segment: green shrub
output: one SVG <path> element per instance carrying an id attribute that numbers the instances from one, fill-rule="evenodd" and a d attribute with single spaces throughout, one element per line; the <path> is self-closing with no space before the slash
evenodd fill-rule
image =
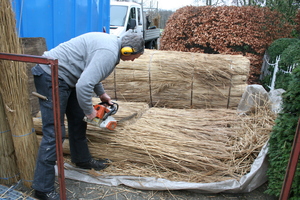
<path id="1" fill-rule="evenodd" d="M 292 44 L 293 44 L 299 41 L 298 39 L 294 38 L 282 38 L 275 40 L 269 47 L 267 50 L 268 54 L 269 54 L 270 58 L 269 62 L 271 63 L 275 63 L 276 59 L 277 56 L 282 54 L 282 53 L 286 48 Z"/>
<path id="2" fill-rule="evenodd" d="M 272 195 L 279 196 L 280 194 L 286 171 L 295 134 L 300 113 L 300 68 L 298 65 L 293 71 L 289 85 L 286 91 L 283 95 L 283 99 L 282 112 L 278 116 L 275 122 L 275 125 L 272 130 L 271 136 L 269 142 L 269 152 L 268 150 L 269 162 L 270 164 L 267 173 L 269 181 L 267 193 Z M 298 167 L 296 171 L 291 190 L 291 195 L 290 200 L 295 200 L 300 198 L 300 165 L 298 160 Z"/>
<path id="3" fill-rule="evenodd" d="M 299 64 L 300 62 L 300 40 L 295 38 L 282 38 L 273 42 L 270 46 L 267 51 L 270 57 L 269 63 L 275 63 L 276 59 L 276 57 L 280 55 L 280 60 L 278 64 L 280 70 L 276 74 L 275 89 L 283 88 L 281 89 L 287 90 L 288 84 L 291 79 L 291 74 L 282 72 L 281 70 L 288 71 L 288 68 L 294 65 L 295 64 Z M 262 84 L 267 91 L 269 91 L 268 85 L 271 85 L 271 80 L 273 75 L 274 67 L 270 66 L 268 70 L 271 72 L 271 75 L 266 76 L 262 81 Z"/>
<path id="4" fill-rule="evenodd" d="M 287 68 L 294 64 L 299 63 L 300 63 L 300 40 L 298 39 L 292 41 L 295 41 L 287 47 L 281 54 L 281 59 L 279 63 L 280 68 L 284 70 L 287 70 Z"/>
<path id="5" fill-rule="evenodd" d="M 276 77 L 275 85 L 275 89 L 279 89 L 280 88 L 286 90 L 287 90 L 289 83 L 289 82 L 291 79 L 292 75 L 288 73 L 284 73 L 280 71 L 278 71 Z"/>
<path id="6" fill-rule="evenodd" d="M 290 67 L 296 64 L 300 64 L 300 40 L 298 39 L 294 40 L 291 41 L 295 41 L 286 48 L 284 50 L 281 54 L 281 58 L 279 62 L 279 69 L 286 71 L 288 71 Z M 291 79 L 291 74 L 279 71 L 277 74 L 276 82 L 275 85 L 276 87 L 274 88 L 281 88 L 287 91 L 288 83 Z"/>

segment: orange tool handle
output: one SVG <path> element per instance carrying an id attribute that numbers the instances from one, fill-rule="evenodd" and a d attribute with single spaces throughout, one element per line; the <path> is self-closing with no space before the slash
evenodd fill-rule
<path id="1" fill-rule="evenodd" d="M 105 114 L 106 113 L 110 111 L 110 110 L 105 107 L 105 106 L 97 104 L 98 105 L 94 105 L 94 108 L 97 112 L 96 117 L 100 119 L 104 119 L 103 118 Z"/>

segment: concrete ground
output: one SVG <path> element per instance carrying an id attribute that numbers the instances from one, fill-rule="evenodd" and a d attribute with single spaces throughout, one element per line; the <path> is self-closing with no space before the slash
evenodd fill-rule
<path id="1" fill-rule="evenodd" d="M 65 183 L 66 183 L 67 200 L 277 200 L 278 198 L 268 195 L 264 193 L 267 188 L 267 182 L 258 188 L 251 192 L 247 193 L 230 194 L 226 193 L 210 194 L 204 194 L 188 191 L 183 190 L 169 191 L 150 191 L 140 190 L 121 185 L 122 186 L 113 187 L 102 185 L 88 183 L 70 179 L 66 179 Z M 33 190 L 19 185 L 14 189 L 23 193 L 24 195 L 33 196 Z M 58 184 L 57 185 L 57 191 L 59 191 Z M 23 197 L 22 199 L 27 199 Z"/>

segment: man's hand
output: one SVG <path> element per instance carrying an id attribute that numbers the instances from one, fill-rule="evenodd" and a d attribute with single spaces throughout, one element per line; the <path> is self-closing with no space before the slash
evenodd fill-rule
<path id="1" fill-rule="evenodd" d="M 99 96 L 99 97 L 101 101 L 101 102 L 105 102 L 109 104 L 109 105 L 113 105 L 113 103 L 109 95 L 105 93 Z"/>
<path id="2" fill-rule="evenodd" d="M 88 119 L 94 119 L 96 117 L 97 113 L 97 112 L 94 108 L 93 111 L 91 114 L 87 115 L 86 115 Z"/>

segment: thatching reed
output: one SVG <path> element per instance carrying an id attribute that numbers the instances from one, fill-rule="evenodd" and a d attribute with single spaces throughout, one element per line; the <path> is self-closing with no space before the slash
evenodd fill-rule
<path id="1" fill-rule="evenodd" d="M 1 95 L 0 96 L 0 164 L 1 162 L 0 171 L 0 184 L 12 184 L 18 181 L 19 179 L 19 172 L 17 166 L 12 137 L 9 125 L 5 114 L 4 107 Z"/>
<path id="2" fill-rule="evenodd" d="M 179 109 L 157 108 L 150 108 L 144 112 L 141 118 L 137 119 L 135 123 L 123 124 L 117 127 L 115 131 L 109 131 L 92 126 L 88 126 L 88 138 L 90 142 L 89 145 L 92 155 L 97 158 L 108 158 L 112 160 L 111 166 L 99 174 L 120 175 L 129 175 L 136 176 L 165 178 L 173 181 L 196 182 L 207 183 L 221 181 L 229 179 L 237 179 L 249 172 L 250 167 L 260 151 L 262 147 L 268 140 L 275 116 L 268 110 L 264 108 L 257 109 L 257 112 L 250 115 L 238 115 L 235 110 L 223 109 Z M 68 144 L 68 140 L 65 140 L 64 147 L 64 153 L 69 154 Z M 38 117 L 35 121 L 36 128 L 42 123 Z M 123 109 L 128 108 L 127 103 L 123 101 Z M 37 128 L 37 133 L 41 133 L 39 128 Z M 132 115 L 130 110 L 127 115 Z"/>
<path id="3" fill-rule="evenodd" d="M 2 96 L 4 104 L 6 116 L 7 116 L 13 140 L 18 167 L 20 172 L 20 176 L 26 186 L 31 186 L 31 181 L 33 180 L 33 176 L 35 165 L 35 161 L 38 148 L 38 141 L 33 127 L 33 123 L 30 110 L 26 69 L 25 63 L 0 60 L 1 77 L 0 82 L 0 92 Z M 11 7 L 11 1 L 7 0 L 0 0 L 0 33 L 1 31 L 0 40 L 0 52 L 9 53 L 15 53 L 19 54 L 22 53 L 20 42 L 15 30 L 16 28 L 15 17 Z"/>
<path id="4" fill-rule="evenodd" d="M 168 51 L 150 50 L 146 49 L 144 55 L 132 62 L 120 62 L 113 73 L 103 82 L 105 88 L 107 92 L 112 98 L 124 101 L 131 101 L 146 102 L 153 106 L 159 107 L 178 108 L 236 108 L 243 93 L 247 85 L 246 82 L 248 77 L 250 64 L 249 60 L 245 57 L 238 55 L 205 54 L 199 53 Z"/>

